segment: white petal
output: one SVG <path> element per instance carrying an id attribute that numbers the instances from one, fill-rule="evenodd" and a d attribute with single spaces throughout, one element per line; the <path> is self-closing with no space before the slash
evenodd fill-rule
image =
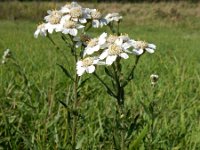
<path id="1" fill-rule="evenodd" d="M 109 65 L 110 65 L 116 60 L 117 56 L 118 55 L 114 55 L 112 56 L 108 56 L 106 59 L 106 64 Z"/>
<path id="2" fill-rule="evenodd" d="M 143 49 L 139 49 L 139 50 L 134 49 L 133 52 L 135 55 L 141 55 L 143 53 Z"/>
<path id="3" fill-rule="evenodd" d="M 84 73 L 86 69 L 83 67 L 79 67 L 78 66 L 77 71 L 78 76 L 84 75 L 82 74 Z"/>
<path id="4" fill-rule="evenodd" d="M 99 26 L 99 21 L 98 20 L 94 20 L 92 21 L 92 25 L 94 28 L 98 28 Z"/>
<path id="5" fill-rule="evenodd" d="M 39 30 L 36 30 L 34 34 L 34 37 L 37 38 L 38 38 L 38 36 L 40 32 Z"/>
<path id="6" fill-rule="evenodd" d="M 84 18 L 80 18 L 79 21 L 79 22 L 83 24 L 87 22 L 88 21 Z"/>
<path id="7" fill-rule="evenodd" d="M 101 34 L 99 38 L 98 44 L 102 45 L 106 42 L 107 32 L 106 34 L 105 32 Z"/>
<path id="8" fill-rule="evenodd" d="M 128 54 L 124 53 L 121 53 L 120 56 L 121 57 L 125 59 L 128 59 L 129 58 Z"/>
<path id="9" fill-rule="evenodd" d="M 71 16 L 70 15 L 66 15 L 62 17 L 60 23 L 63 24 L 68 20 L 70 20 Z"/>
<path id="10" fill-rule="evenodd" d="M 63 30 L 63 26 L 61 25 L 60 25 L 56 27 L 56 32 L 61 32 Z"/>
<path id="11" fill-rule="evenodd" d="M 154 50 L 150 48 L 145 48 L 146 51 L 150 53 L 154 53 Z"/>
<path id="12" fill-rule="evenodd" d="M 64 34 L 69 34 L 69 29 L 65 29 L 61 32 Z"/>
<path id="13" fill-rule="evenodd" d="M 86 26 L 81 25 L 77 25 L 76 29 L 77 27 L 77 29 L 81 29 L 85 27 Z"/>
<path id="14" fill-rule="evenodd" d="M 70 35 L 75 36 L 76 36 L 78 32 L 77 29 L 73 28 L 75 29 L 70 29 L 69 32 Z"/>
<path id="15" fill-rule="evenodd" d="M 131 44 L 129 43 L 123 43 L 122 47 L 125 49 L 127 49 L 131 47 Z"/>
<path id="16" fill-rule="evenodd" d="M 89 73 L 93 73 L 95 70 L 95 66 L 94 65 L 90 65 L 92 66 L 88 66 L 86 69 L 86 72 Z"/>
<path id="17" fill-rule="evenodd" d="M 105 59 L 108 55 L 108 50 L 105 50 L 99 57 L 100 61 L 101 60 Z"/>
<path id="18" fill-rule="evenodd" d="M 76 63 L 77 67 L 78 68 L 82 66 L 83 66 L 83 62 L 81 61 L 79 61 Z"/>
<path id="19" fill-rule="evenodd" d="M 99 50 L 101 48 L 99 47 L 101 46 L 97 45 L 93 47 L 92 47 L 88 49 L 87 49 L 86 53 L 89 55 L 90 55 Z"/>
<path id="20" fill-rule="evenodd" d="M 156 49 L 156 45 L 152 44 L 148 44 L 148 47 L 152 49 Z"/>
<path id="21" fill-rule="evenodd" d="M 115 41 L 115 45 L 116 44 L 119 46 L 121 46 L 123 42 L 123 39 L 119 38 Z"/>

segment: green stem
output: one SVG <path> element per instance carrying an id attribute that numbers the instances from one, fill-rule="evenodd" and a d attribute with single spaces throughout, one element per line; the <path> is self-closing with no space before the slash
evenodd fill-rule
<path id="1" fill-rule="evenodd" d="M 77 110 L 78 100 L 78 85 L 80 78 L 76 73 L 76 68 L 75 70 L 75 74 L 74 89 L 74 97 L 73 106 L 73 110 L 77 111 L 75 110 Z M 75 149 L 76 145 L 76 137 L 77 121 L 77 116 L 74 115 L 73 118 L 72 133 L 72 149 Z M 74 42 L 72 48 L 71 46 L 72 51 L 74 54 L 74 58 L 75 64 L 78 60 L 78 58 L 77 53 L 75 47 L 75 46 Z M 70 37 L 70 38 L 72 41 L 73 42 L 73 40 L 71 36 Z"/>
<path id="2" fill-rule="evenodd" d="M 73 110 L 76 110 L 77 109 L 78 99 L 78 84 L 80 77 L 77 76 L 79 75 L 76 75 L 74 85 L 74 101 Z M 75 149 L 76 143 L 76 135 L 77 121 L 77 116 L 74 115 L 73 118 L 72 134 L 72 149 Z"/>

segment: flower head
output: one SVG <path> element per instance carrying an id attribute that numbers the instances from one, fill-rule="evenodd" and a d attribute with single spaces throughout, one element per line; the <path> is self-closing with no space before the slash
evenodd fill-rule
<path id="1" fill-rule="evenodd" d="M 85 48 L 84 55 L 85 57 L 86 53 L 88 55 L 94 54 L 93 53 L 100 50 L 104 45 L 106 41 L 107 33 L 103 32 L 105 33 L 103 33 L 97 38 L 90 39 L 87 43 L 87 47 Z"/>
<path id="2" fill-rule="evenodd" d="M 36 38 L 39 36 L 37 35 L 46 36 L 47 34 L 47 30 L 46 25 L 47 24 L 43 23 L 39 25 L 38 25 L 37 29 L 34 34 L 34 37 Z"/>
<path id="3" fill-rule="evenodd" d="M 84 59 L 77 62 L 76 67 L 77 72 L 78 76 L 80 76 L 84 74 L 84 72 L 91 73 L 93 73 L 95 71 L 95 67 L 94 65 L 98 63 L 99 60 L 94 57 L 88 57 L 84 58 Z"/>
<path id="4" fill-rule="evenodd" d="M 95 28 L 103 27 L 103 25 L 107 25 L 107 20 L 106 19 L 102 17 L 102 15 L 100 11 L 95 9 L 93 9 L 90 11 L 92 22 L 92 26 Z"/>
<path id="5" fill-rule="evenodd" d="M 157 47 L 153 44 L 148 44 L 147 42 L 143 41 L 133 41 L 133 45 L 134 49 L 133 48 L 133 53 L 137 55 L 140 55 L 144 53 L 144 49 L 145 50 L 150 53 L 154 53 L 154 52 L 156 48 Z"/>
<path id="6" fill-rule="evenodd" d="M 124 58 L 125 59 L 129 58 L 128 54 L 126 52 L 127 47 L 124 47 L 124 44 L 122 39 L 121 38 L 117 38 L 119 39 L 115 40 L 115 42 L 110 44 L 107 49 L 105 49 L 99 57 L 100 60 L 106 59 L 106 63 L 107 65 L 111 65 L 117 58 L 118 57 Z"/>
<path id="7" fill-rule="evenodd" d="M 152 74 L 150 77 L 151 83 L 151 85 L 155 85 L 157 82 L 159 78 L 160 77 L 156 74 Z"/>
<path id="8" fill-rule="evenodd" d="M 54 33 L 52 32 L 58 28 L 56 27 L 59 27 L 62 16 L 63 15 L 60 11 L 56 10 L 51 10 L 53 11 L 49 10 L 47 12 L 49 15 L 44 18 L 46 22 L 47 22 L 46 27 L 49 33 Z"/>
<path id="9" fill-rule="evenodd" d="M 109 23 L 114 21 L 119 22 L 122 18 L 123 17 L 119 15 L 119 13 L 110 13 L 106 15 L 105 18 L 108 24 Z"/>
<path id="10" fill-rule="evenodd" d="M 78 30 L 84 28 L 84 26 L 79 24 L 76 22 L 72 20 L 70 20 L 69 16 L 64 16 L 61 21 L 60 25 L 57 27 L 56 31 L 58 32 L 62 32 L 64 34 L 68 34 L 72 36 L 76 36 L 78 34 Z"/>

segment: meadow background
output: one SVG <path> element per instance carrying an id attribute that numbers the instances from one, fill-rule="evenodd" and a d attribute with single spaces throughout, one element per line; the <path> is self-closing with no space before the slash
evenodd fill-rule
<path id="1" fill-rule="evenodd" d="M 121 32 L 129 34 L 131 38 L 143 40 L 156 44 L 157 48 L 155 54 L 145 54 L 137 67 L 134 80 L 129 85 L 126 90 L 126 97 L 125 106 L 128 111 L 137 121 L 137 126 L 131 129 L 131 140 L 136 140 L 149 118 L 149 114 L 150 106 L 153 105 L 153 110 L 155 115 L 155 119 L 153 127 L 154 137 L 152 141 L 153 149 L 194 150 L 200 149 L 200 35 L 200 3 L 180 2 L 136 3 L 92 3 L 80 3 L 86 7 L 96 7 L 104 13 L 113 12 L 118 12 L 124 17 L 120 29 Z M 18 60 L 18 66 L 11 61 L 0 66 L 0 149 L 67 149 L 67 140 L 70 136 L 68 129 L 70 128 L 68 122 L 68 112 L 64 106 L 59 102 L 61 100 L 67 104 L 72 88 L 70 85 L 70 81 L 56 64 L 61 64 L 67 67 L 73 68 L 65 59 L 64 55 L 58 52 L 52 43 L 49 42 L 47 38 L 42 38 L 34 39 L 33 34 L 38 24 L 46 14 L 46 10 L 58 8 L 65 3 L 45 2 L 0 2 L 0 55 L 3 55 L 4 50 L 8 48 L 12 51 L 12 55 Z M 115 114 L 115 107 L 116 102 L 110 97 L 103 93 L 104 89 L 96 80 L 93 76 L 85 75 L 85 78 L 90 77 L 81 93 L 81 97 L 82 101 L 79 105 L 79 112 L 83 117 L 79 120 L 77 132 L 77 148 L 82 149 L 113 149 L 114 145 L 112 137 L 108 136 L 115 130 L 112 120 Z M 159 74 L 159 80 L 154 97 L 149 77 L 154 73 Z M 139 140 L 137 149 L 149 149 L 148 144 L 149 131 L 145 137 Z M 65 43 L 55 34 L 54 39 L 66 56 L 70 53 L 66 47 Z M 97 35 L 103 31 L 110 31 L 106 28 L 91 31 L 93 36 Z M 130 58 L 125 64 L 127 69 L 132 62 Z M 103 74 L 104 70 L 98 69 Z"/>

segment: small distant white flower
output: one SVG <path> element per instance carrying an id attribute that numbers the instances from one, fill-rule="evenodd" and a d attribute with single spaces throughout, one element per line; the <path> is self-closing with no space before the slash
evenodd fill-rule
<path id="1" fill-rule="evenodd" d="M 56 10 L 51 10 L 53 11 L 49 10 L 47 12 L 49 15 L 44 18 L 46 22 L 47 22 L 46 27 L 49 33 L 53 33 L 53 31 L 57 29 L 59 27 L 62 16 L 63 15 L 60 11 Z"/>
<path id="2" fill-rule="evenodd" d="M 103 33 L 98 37 L 100 38 L 94 38 L 90 40 L 87 44 L 87 45 L 86 49 L 85 47 L 84 56 L 87 54 L 88 55 L 94 54 L 93 53 L 100 50 L 104 45 L 106 41 L 107 33 L 103 32 L 105 33 Z"/>
<path id="3" fill-rule="evenodd" d="M 127 53 L 125 53 L 126 49 L 126 47 L 124 47 L 123 42 L 123 40 L 119 38 L 113 43 L 115 44 L 110 44 L 108 48 L 109 49 L 104 50 L 102 54 L 99 57 L 100 60 L 102 60 L 106 58 L 106 63 L 107 65 L 111 65 L 117 58 L 118 57 L 125 58 L 123 59 L 128 59 L 129 57 Z"/>
<path id="4" fill-rule="evenodd" d="M 107 21 L 104 17 L 103 19 L 101 12 L 95 9 L 92 9 L 91 12 L 92 25 L 94 28 L 98 28 L 104 26 L 102 25 L 107 25 Z"/>
<path id="5" fill-rule="evenodd" d="M 37 29 L 34 34 L 34 37 L 36 38 L 39 36 L 37 35 L 46 36 L 47 34 L 47 30 L 46 25 L 47 24 L 43 23 L 39 25 L 38 25 Z"/>
<path id="6" fill-rule="evenodd" d="M 78 76 L 81 76 L 85 73 L 83 72 L 92 73 L 95 71 L 95 66 L 98 62 L 99 60 L 94 57 L 88 57 L 84 58 L 84 59 L 77 62 L 76 67 L 77 72 Z"/>
<path id="7" fill-rule="evenodd" d="M 160 77 L 156 74 L 152 74 L 150 77 L 151 83 L 153 85 L 155 85 L 157 82 L 159 78 Z"/>
<path id="8" fill-rule="evenodd" d="M 133 45 L 134 49 L 133 48 L 133 53 L 137 55 L 140 55 L 144 53 L 144 49 L 145 50 L 150 53 L 154 53 L 154 52 L 156 48 L 157 47 L 153 44 L 148 44 L 147 42 L 143 41 L 133 41 Z"/>
<path id="9" fill-rule="evenodd" d="M 77 23 L 77 22 L 70 20 L 69 21 L 69 16 L 64 16 L 61 21 L 60 25 L 57 27 L 56 32 L 62 32 L 64 34 L 69 34 L 73 36 L 76 36 L 78 33 L 78 29 L 80 29 L 84 28 L 84 26 Z"/>
<path id="10" fill-rule="evenodd" d="M 120 13 L 110 13 L 106 15 L 105 18 L 107 21 L 107 23 L 113 22 L 114 21 L 119 22 L 122 18 L 123 17 L 118 14 Z"/>
<path id="11" fill-rule="evenodd" d="M 10 49 L 6 49 L 4 52 L 3 56 L 2 57 L 2 64 L 5 64 L 7 59 L 11 56 L 11 52 Z"/>

